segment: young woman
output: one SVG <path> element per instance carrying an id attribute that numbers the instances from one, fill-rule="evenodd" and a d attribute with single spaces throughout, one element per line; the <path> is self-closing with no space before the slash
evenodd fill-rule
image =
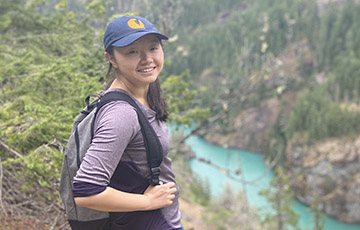
<path id="1" fill-rule="evenodd" d="M 150 186 L 147 179 L 149 172 L 144 142 L 137 116 L 135 109 L 125 101 L 117 101 L 106 104 L 99 112 L 94 125 L 94 137 L 77 174 L 74 179 L 73 192 L 77 206 L 110 212 L 111 229 L 147 230 L 169 230 L 182 229 L 180 221 L 181 217 L 178 206 L 178 189 L 175 183 L 175 177 L 171 168 L 171 160 L 167 155 L 169 148 L 169 136 L 165 122 L 167 117 L 166 104 L 161 92 L 158 76 L 163 68 L 164 56 L 161 41 L 168 38 L 160 33 L 156 29 L 150 22 L 143 18 L 135 16 L 125 16 L 114 19 L 108 26 L 104 36 L 105 56 L 110 64 L 109 72 L 113 68 L 116 77 L 104 93 L 111 91 L 122 91 L 133 97 L 157 134 L 163 149 L 163 160 L 160 166 L 160 185 Z"/>

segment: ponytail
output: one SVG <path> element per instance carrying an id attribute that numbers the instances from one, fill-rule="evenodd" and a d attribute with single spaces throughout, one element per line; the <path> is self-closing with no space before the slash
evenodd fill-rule
<path id="1" fill-rule="evenodd" d="M 159 79 L 156 79 L 156 81 L 150 84 L 149 87 L 147 98 L 149 104 L 152 110 L 153 109 L 156 113 L 156 118 L 162 121 L 166 121 L 168 116 L 167 108 L 167 104 L 162 91 L 160 85 Z"/>

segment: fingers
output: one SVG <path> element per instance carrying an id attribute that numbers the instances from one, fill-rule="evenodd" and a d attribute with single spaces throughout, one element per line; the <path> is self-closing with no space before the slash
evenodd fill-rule
<path id="1" fill-rule="evenodd" d="M 160 180 L 159 185 L 156 186 L 159 192 L 164 195 L 164 198 L 172 200 L 173 199 L 176 197 L 175 194 L 177 190 L 177 189 L 174 182 L 165 183 L 161 181 Z"/>
<path id="2" fill-rule="evenodd" d="M 172 194 L 168 196 L 170 200 L 173 200 L 175 198 L 175 194 Z"/>
<path id="3" fill-rule="evenodd" d="M 166 190 L 163 190 L 166 195 L 167 193 L 167 198 L 171 200 L 175 198 L 175 194 L 177 190 L 177 189 L 174 182 L 169 182 L 164 184 L 162 181 L 160 181 L 158 186 L 159 186 L 160 189 L 161 187 Z"/>
<path id="4" fill-rule="evenodd" d="M 162 181 L 160 181 L 158 186 L 162 186 L 166 188 L 167 188 L 168 192 L 171 193 L 175 193 L 177 190 L 174 182 L 169 182 L 164 184 Z"/>
<path id="5" fill-rule="evenodd" d="M 170 187 L 170 188 L 175 187 L 175 183 L 174 182 L 170 182 L 166 184 Z"/>
<path id="6" fill-rule="evenodd" d="M 174 187 L 170 188 L 169 189 L 169 193 L 172 194 L 176 192 L 178 190 Z"/>
<path id="7" fill-rule="evenodd" d="M 159 184 L 160 186 L 163 185 L 170 188 L 173 187 L 175 187 L 175 183 L 173 182 L 163 183 L 165 182 L 160 181 Z"/>
<path id="8" fill-rule="evenodd" d="M 148 210 L 151 210 L 160 208 L 168 206 L 172 204 L 174 199 L 176 198 L 176 193 L 177 189 L 174 182 L 165 183 L 161 181 L 160 180 L 159 185 L 153 186 L 150 185 L 146 191 L 145 191 L 144 195 L 148 197 L 150 201 L 150 204 Z"/>

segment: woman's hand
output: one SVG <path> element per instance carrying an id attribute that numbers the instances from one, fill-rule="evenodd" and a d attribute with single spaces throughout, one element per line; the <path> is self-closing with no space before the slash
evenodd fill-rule
<path id="1" fill-rule="evenodd" d="M 78 206 L 85 207 L 97 210 L 111 212 L 123 212 L 140 211 L 153 210 L 161 208 L 168 206 L 172 204 L 175 197 L 176 188 L 175 183 L 171 182 L 164 184 L 160 181 L 160 185 L 154 186 L 149 186 L 143 194 L 139 194 L 123 192 L 112 187 L 108 187 L 101 193 L 85 197 L 76 197 L 75 201 Z"/>
<path id="2" fill-rule="evenodd" d="M 170 205 L 174 202 L 172 201 L 175 197 L 175 194 L 176 190 L 175 183 L 171 182 L 164 184 L 161 181 L 160 184 L 155 186 L 150 185 L 146 190 L 143 195 L 148 198 L 148 202 L 149 202 L 147 210 L 153 210 L 165 207 Z"/>

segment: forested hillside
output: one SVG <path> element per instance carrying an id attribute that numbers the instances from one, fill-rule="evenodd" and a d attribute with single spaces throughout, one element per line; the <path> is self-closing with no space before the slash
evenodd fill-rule
<path id="1" fill-rule="evenodd" d="M 164 45 L 167 62 L 161 78 L 171 112 L 170 121 L 183 125 L 197 124 L 197 133 L 209 141 L 223 146 L 249 150 L 265 154 L 271 165 L 283 168 L 298 199 L 312 206 L 315 199 L 324 212 L 344 222 L 360 223 L 360 200 L 357 192 L 360 188 L 360 60 L 360 3 L 355 0 L 324 1 L 306 0 L 291 1 L 281 0 L 190 0 L 177 1 L 151 0 L 144 1 L 116 0 L 12 0 L 0 0 L 0 190 L 0 224 L 10 229 L 66 229 L 65 217 L 57 192 L 63 153 L 75 117 L 85 105 L 84 99 L 87 95 L 103 91 L 107 64 L 103 56 L 102 37 L 105 26 L 113 16 L 128 13 L 139 14 L 153 21 L 159 29 L 171 38 Z M 231 205 L 231 200 L 222 200 L 222 208 L 210 205 L 206 187 L 197 187 L 200 182 L 186 174 L 180 173 L 178 180 L 183 184 L 183 196 L 218 211 L 211 213 L 208 221 L 219 229 L 234 229 L 234 224 L 242 226 L 253 221 L 253 228 L 272 229 L 272 221 L 260 223 L 255 209 L 243 217 L 235 211 L 246 207 L 246 201 Z M 173 155 L 175 166 L 182 172 L 186 164 L 180 152 L 187 152 L 182 145 L 174 144 Z"/>
<path id="2" fill-rule="evenodd" d="M 239 112 L 250 106 L 259 105 L 262 101 L 275 96 L 280 97 L 288 92 L 306 89 L 291 115 L 286 125 L 286 132 L 288 139 L 296 132 L 305 131 L 309 133 L 309 140 L 321 140 L 322 138 L 355 134 L 359 133 L 358 116 L 356 109 L 349 110 L 347 106 L 359 104 L 359 44 L 355 41 L 359 40 L 359 5 L 353 1 L 340 1 L 333 4 L 313 1 L 278 1 L 225 1 L 225 3 L 207 3 L 200 1 L 196 1 L 189 10 L 185 12 L 180 24 L 179 35 L 178 55 L 174 55 L 173 64 L 169 67 L 172 72 L 180 72 L 185 69 L 189 69 L 198 83 L 198 88 L 205 91 L 201 98 L 204 104 L 210 106 L 215 98 L 226 98 L 223 102 L 227 104 L 228 112 L 228 124 L 220 124 L 220 132 L 225 133 L 230 132 L 234 121 Z M 277 65 L 281 65 L 286 61 L 281 58 L 294 44 L 298 44 L 297 53 L 291 65 L 283 68 L 293 68 L 293 71 L 275 73 Z M 205 4 L 209 7 L 206 14 L 199 14 Z M 195 23 L 191 23 L 192 18 L 198 18 Z M 200 18 L 196 15 L 207 15 Z M 210 87 L 217 85 L 216 90 Z M 246 97 L 252 92 L 252 97 Z"/>
<path id="3" fill-rule="evenodd" d="M 179 27 L 179 44 L 169 70 L 176 73 L 188 68 L 197 83 L 202 104 L 211 108 L 213 121 L 202 133 L 206 140 L 222 146 L 249 150 L 266 154 L 271 165 L 285 167 L 297 198 L 310 205 L 314 200 L 322 197 L 319 202 L 326 213 L 346 222 L 355 223 L 360 221 L 357 206 L 360 201 L 356 196 L 356 190 L 360 185 L 358 178 L 360 167 L 353 165 L 358 163 L 360 153 L 357 149 L 360 132 L 360 76 L 360 47 L 358 43 L 360 39 L 360 4 L 356 1 L 273 1 L 230 1 L 209 3 L 206 16 L 199 18 L 206 1 L 196 1 L 184 14 Z M 195 23 L 190 22 L 196 17 Z"/>

